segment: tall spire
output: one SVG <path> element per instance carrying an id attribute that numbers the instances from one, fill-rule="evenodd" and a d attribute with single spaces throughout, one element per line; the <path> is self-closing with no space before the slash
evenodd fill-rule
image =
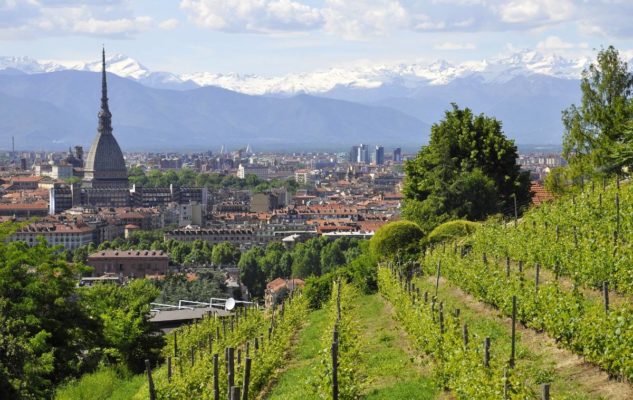
<path id="1" fill-rule="evenodd" d="M 102 87 L 101 108 L 98 114 L 99 121 L 98 132 L 102 134 L 112 134 L 111 118 L 112 116 L 109 109 L 107 93 L 106 69 L 105 56 L 105 50 L 103 47 L 102 54 Z"/>

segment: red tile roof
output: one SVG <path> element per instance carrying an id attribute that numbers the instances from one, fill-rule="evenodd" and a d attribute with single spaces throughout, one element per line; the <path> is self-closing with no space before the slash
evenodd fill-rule
<path id="1" fill-rule="evenodd" d="M 538 205 L 544 202 L 550 201 L 554 199 L 554 197 L 543 185 L 538 182 L 532 182 L 531 187 L 531 191 L 534 195 L 533 194 L 532 202 L 534 205 Z"/>

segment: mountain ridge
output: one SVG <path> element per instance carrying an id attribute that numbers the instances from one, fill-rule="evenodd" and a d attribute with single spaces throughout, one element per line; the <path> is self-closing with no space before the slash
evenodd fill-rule
<path id="1" fill-rule="evenodd" d="M 425 86 L 445 85 L 457 79 L 467 77 L 484 79 L 487 83 L 503 83 L 517 76 L 540 75 L 555 77 L 563 79 L 579 79 L 582 70 L 588 66 L 592 59 L 586 57 L 566 58 L 556 54 L 547 54 L 532 50 L 524 50 L 507 55 L 484 60 L 453 63 L 441 60 L 429 63 L 392 63 L 356 65 L 277 76 L 264 76 L 248 74 L 201 72 L 180 74 L 158 71 L 152 71 L 133 58 L 120 54 L 108 55 L 107 66 L 108 71 L 122 77 L 130 78 L 150 87 L 176 89 L 188 89 L 205 86 L 216 86 L 246 94 L 265 95 L 291 95 L 301 93 L 315 94 L 326 93 L 338 87 L 346 87 L 350 89 L 369 89 L 387 85 L 398 84 L 406 88 Z M 11 68 L 21 70 L 26 73 L 39 73 L 54 72 L 67 69 L 98 72 L 101 67 L 100 61 L 82 62 L 68 62 L 38 61 L 29 57 L 0 57 L 0 69 Z"/>

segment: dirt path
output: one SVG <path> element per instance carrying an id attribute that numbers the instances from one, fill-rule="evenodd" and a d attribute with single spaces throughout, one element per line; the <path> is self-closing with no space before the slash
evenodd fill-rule
<path id="1" fill-rule="evenodd" d="M 547 335 L 519 325 L 517 329 L 521 343 L 535 353 L 553 364 L 556 372 L 560 377 L 574 382 L 582 392 L 595 397 L 617 400 L 628 400 L 633 399 L 633 388 L 628 384 L 611 380 L 607 373 L 592 364 L 585 362 L 582 358 L 568 350 L 557 346 L 555 341 Z M 511 328 L 511 319 L 500 315 L 498 310 L 479 301 L 471 295 L 448 282 L 445 278 L 440 278 L 440 284 L 449 294 L 472 310 L 487 318 L 495 318 L 501 320 L 509 331 Z M 430 277 L 428 283 L 435 285 L 435 278 Z"/>

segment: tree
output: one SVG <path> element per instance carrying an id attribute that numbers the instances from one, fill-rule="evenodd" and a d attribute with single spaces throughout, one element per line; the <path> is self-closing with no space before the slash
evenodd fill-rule
<path id="1" fill-rule="evenodd" d="M 303 279 L 309 276 L 314 275 L 318 276 L 321 275 L 320 253 L 321 249 L 321 245 L 319 241 L 314 239 L 303 243 L 299 243 L 295 248 L 293 254 L 293 258 L 292 273 L 294 277 Z"/>
<path id="2" fill-rule="evenodd" d="M 102 345 L 105 349 L 105 354 L 110 361 L 124 365 L 132 371 L 138 374 L 144 370 L 144 359 L 150 359 L 153 365 L 159 357 L 164 341 L 163 337 L 157 334 L 157 329 L 149 321 L 150 303 L 159 295 L 159 291 L 153 284 L 146 280 L 133 280 L 126 286 L 103 284 L 83 289 L 82 294 L 82 299 L 92 317 L 102 324 Z"/>
<path id="3" fill-rule="evenodd" d="M 423 147 L 415 158 L 405 164 L 404 202 L 403 213 L 406 218 L 418 223 L 424 232 L 428 232 L 436 226 L 451 219 L 465 218 L 471 220 L 480 220 L 487 216 L 513 207 L 515 195 L 519 205 L 526 206 L 531 198 L 529 174 L 521 171 L 516 162 L 517 156 L 517 149 L 513 142 L 504 136 L 501 123 L 495 119 L 482 114 L 475 116 L 469 108 L 461 109 L 453 103 L 451 110 L 445 113 L 445 118 L 432 126 L 430 142 L 428 146 Z"/>
<path id="4" fill-rule="evenodd" d="M 370 250 L 372 255 L 377 259 L 392 258 L 399 254 L 410 253 L 415 252 L 417 246 L 420 239 L 425 235 L 417 224 L 410 221 L 396 221 L 387 224 L 378 229 L 370 241 Z"/>
<path id="5" fill-rule="evenodd" d="M 592 63 L 583 73 L 581 83 L 582 98 L 580 106 L 572 105 L 561 114 L 565 130 L 563 141 L 563 155 L 569 162 L 569 166 L 574 176 L 592 175 L 596 170 L 608 173 L 618 172 L 631 160 L 621 156 L 624 148 L 631 146 L 631 122 L 633 118 L 633 74 L 629 72 L 627 63 L 619 57 L 619 52 L 612 46 L 598 52 L 596 63 Z"/>
<path id="6" fill-rule="evenodd" d="M 82 350 L 94 348 L 98 329 L 94 321 L 90 319 L 82 306 L 76 299 L 76 277 L 83 271 L 79 265 L 67 264 L 56 248 L 48 247 L 43 239 L 31 247 L 22 242 L 6 243 L 0 239 L 0 398 L 51 398 L 53 386 L 68 376 L 82 373 L 90 365 L 92 353 L 88 352 L 82 355 Z M 0 237 L 6 237 L 6 225 L 2 225 Z"/>
<path id="7" fill-rule="evenodd" d="M 320 258 L 322 273 L 326 273 L 346 263 L 345 255 L 342 248 L 344 244 L 338 239 L 326 244 L 322 249 Z"/>
<path id="8" fill-rule="evenodd" d="M 264 251 L 258 247 L 254 247 L 241 255 L 238 265 L 240 272 L 240 280 L 249 290 L 252 297 L 263 297 L 266 284 L 266 277 L 261 268 L 260 269 L 259 259 L 264 256 Z"/>
<path id="9" fill-rule="evenodd" d="M 213 247 L 212 254 L 212 260 L 213 264 L 217 266 L 228 265 L 235 265 L 240 259 L 240 250 L 236 246 L 229 242 L 223 242 Z"/>

